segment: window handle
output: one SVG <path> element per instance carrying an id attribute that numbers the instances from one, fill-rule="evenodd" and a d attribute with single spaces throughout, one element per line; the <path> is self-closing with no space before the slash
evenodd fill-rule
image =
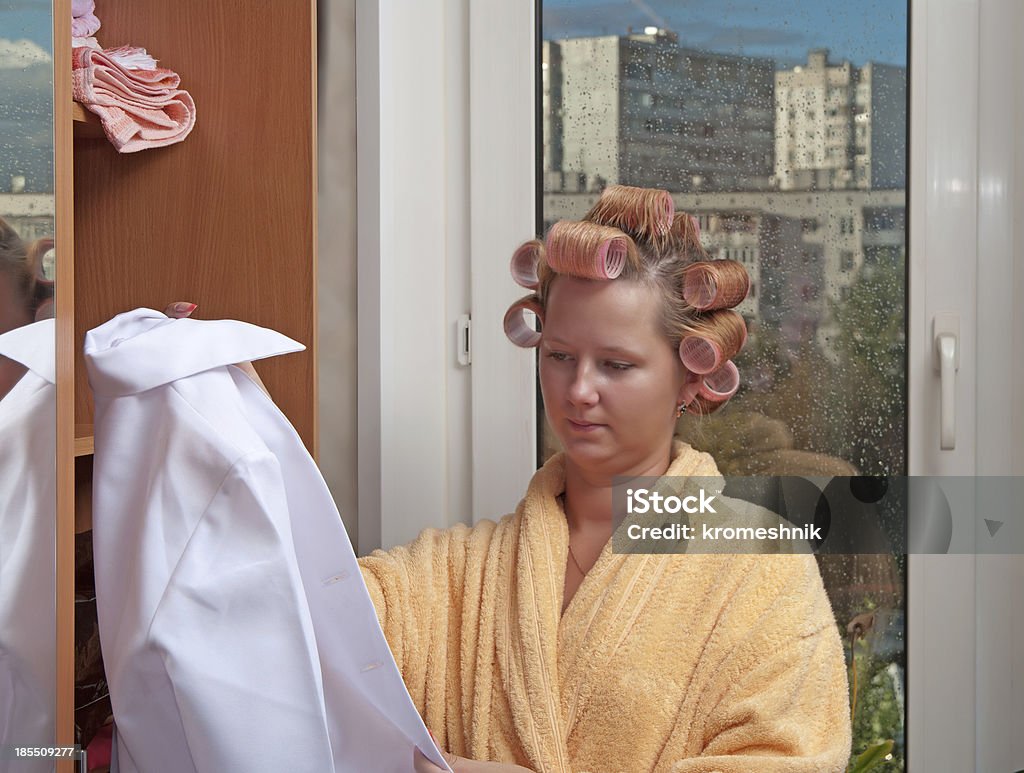
<path id="1" fill-rule="evenodd" d="M 940 375 L 940 449 L 945 450 L 954 450 L 956 445 L 956 417 L 955 413 L 956 373 L 959 368 L 960 353 L 959 340 L 959 316 L 954 314 L 938 314 L 933 321 L 935 371 Z"/>

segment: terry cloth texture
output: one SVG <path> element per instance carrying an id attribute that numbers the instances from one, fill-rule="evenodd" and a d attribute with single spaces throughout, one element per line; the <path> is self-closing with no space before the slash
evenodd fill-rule
<path id="1" fill-rule="evenodd" d="M 82 46 L 72 50 L 73 78 L 73 98 L 100 117 L 106 136 L 119 152 L 126 153 L 173 144 L 184 140 L 194 127 L 196 116 L 194 101 L 188 92 L 179 88 L 181 78 L 171 70 L 160 68 L 149 70 L 125 68 L 117 59 L 98 49 Z M 131 50 L 118 49 L 118 59 Z"/>
<path id="2" fill-rule="evenodd" d="M 412 544 L 361 558 L 361 568 L 387 638 L 415 704 L 443 748 L 472 759 L 516 762 L 540 773 L 615 771 L 671 773 L 837 773 L 846 769 L 851 743 L 846 667 L 838 631 L 815 561 L 811 555 L 622 555 L 606 547 L 561 616 L 568 543 L 567 520 L 557 498 L 564 490 L 564 456 L 558 453 L 536 474 L 516 512 L 499 521 L 424 532 Z M 668 476 L 718 476 L 712 457 L 677 443 Z"/>

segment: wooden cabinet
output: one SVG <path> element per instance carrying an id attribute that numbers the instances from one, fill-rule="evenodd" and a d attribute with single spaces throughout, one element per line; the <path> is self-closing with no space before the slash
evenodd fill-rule
<path id="1" fill-rule="evenodd" d="M 58 281 L 57 285 L 58 375 L 58 742 L 73 742 L 73 556 L 77 498 L 79 530 L 89 526 L 87 487 L 91 466 L 80 461 L 76 496 L 75 459 L 92 454 L 92 402 L 81 352 L 85 332 L 119 313 L 138 307 L 161 308 L 180 299 L 198 303 L 196 318 L 235 318 L 270 327 L 307 345 L 307 351 L 257 365 L 262 378 L 315 457 L 317 452 L 316 303 L 316 65 L 315 2 L 271 0 L 255 4 L 240 0 L 104 3 L 96 9 L 103 25 L 97 36 L 106 48 L 127 44 L 145 47 L 164 66 L 176 71 L 196 102 L 197 123 L 184 143 L 122 156 L 107 142 L 95 117 L 71 101 L 70 0 L 54 0 Z"/>

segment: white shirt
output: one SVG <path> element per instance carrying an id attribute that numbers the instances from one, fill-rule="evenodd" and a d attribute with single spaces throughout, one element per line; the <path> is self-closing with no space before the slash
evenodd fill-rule
<path id="1" fill-rule="evenodd" d="M 50 319 L 20 327 L 0 335 L 0 355 L 20 363 L 29 369 L 0 402 L 0 745 L 51 746 L 55 743 L 55 671 L 56 667 L 55 554 L 56 485 L 55 466 L 56 410 L 54 320 Z M 53 771 L 53 760 L 0 760 L 0 771 Z"/>
<path id="2" fill-rule="evenodd" d="M 316 466 L 284 415 L 244 373 L 228 364 L 303 350 L 301 345 L 273 331 L 240 322 L 172 319 L 142 308 L 117 317 L 86 335 L 85 354 L 95 398 L 94 551 L 100 637 L 117 729 L 116 756 L 121 771 L 166 771 L 170 773 L 270 770 L 297 773 L 411 771 L 414 746 L 447 770 L 409 696 L 380 628 L 337 509 Z"/>

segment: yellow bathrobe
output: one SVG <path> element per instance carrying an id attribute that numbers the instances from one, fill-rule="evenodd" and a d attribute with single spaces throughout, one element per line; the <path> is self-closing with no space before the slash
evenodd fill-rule
<path id="1" fill-rule="evenodd" d="M 561 616 L 568 541 L 567 521 L 557 498 L 564 490 L 564 460 L 558 454 L 536 473 L 515 514 L 474 526 L 424 531 L 412 544 L 361 559 L 363 573 L 385 633 L 412 698 L 442 747 L 471 759 L 515 762 L 540 773 L 713 773 L 814 773 L 845 770 L 851 745 L 846 670 L 836 624 L 812 555 L 625 555 L 613 553 L 609 542 Z M 718 475 L 712 457 L 677 443 L 668 475 Z"/>

